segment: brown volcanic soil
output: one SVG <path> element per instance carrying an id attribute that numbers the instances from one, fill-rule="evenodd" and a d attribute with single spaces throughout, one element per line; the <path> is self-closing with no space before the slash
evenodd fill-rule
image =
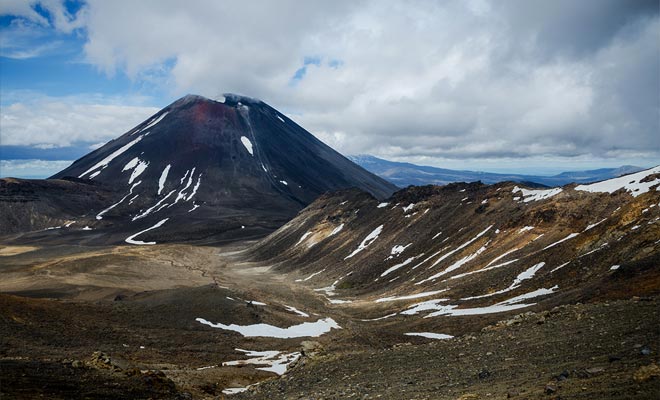
<path id="1" fill-rule="evenodd" d="M 639 383 L 630 378 L 638 368 L 658 361 L 659 326 L 658 299 L 607 302 L 606 295 L 595 304 L 564 306 L 547 313 L 553 303 L 542 303 L 524 310 L 538 311 L 509 326 L 488 329 L 500 320 L 510 318 L 517 312 L 469 317 L 418 318 L 398 316 L 379 321 L 360 321 L 406 307 L 400 304 L 364 302 L 330 305 L 322 295 L 263 265 L 242 262 L 244 246 L 216 250 L 212 247 L 168 246 L 143 247 L 38 249 L 2 258 L 3 293 L 0 297 L 0 390 L 3 398 L 185 398 L 222 398 L 222 388 L 241 387 L 272 378 L 236 398 L 458 398 L 466 393 L 481 396 L 463 398 L 503 398 L 509 392 L 523 398 L 651 398 L 658 389 L 658 377 Z M 210 328 L 195 321 L 196 316 L 220 323 L 252 324 L 262 322 L 285 327 L 332 316 L 342 327 L 316 339 L 324 349 L 319 356 L 304 358 L 282 378 L 251 366 L 202 368 L 247 357 L 233 349 L 299 351 L 303 339 L 245 338 L 234 332 Z M 402 335 L 422 331 L 452 334 L 458 339 L 439 341 Z M 284 304 L 318 315 L 308 319 L 284 310 Z M 41 275 L 44 281 L 38 289 L 21 286 L 21 282 L 38 280 Z M 46 258 L 54 279 L 41 274 Z M 550 396 L 543 394 L 548 383 L 558 390 Z M 6 294 L 13 283 L 21 296 Z M 568 379 L 559 381 L 552 377 L 568 371 Z M 266 306 L 251 304 L 244 300 L 264 301 Z"/>
<path id="2" fill-rule="evenodd" d="M 3 293 L 0 297 L 0 392 L 6 398 L 173 398 L 180 392 L 190 392 L 197 398 L 214 398 L 226 387 L 244 386 L 275 376 L 250 366 L 197 369 L 247 357 L 234 349 L 298 351 L 302 339 L 245 338 L 234 332 L 211 328 L 194 321 L 197 316 L 215 322 L 246 324 L 267 323 L 279 326 L 287 326 L 313 321 L 320 317 L 307 319 L 286 310 L 282 304 L 310 311 L 321 311 L 324 307 L 318 296 L 305 287 L 292 287 L 262 266 L 227 263 L 228 258 L 219 256 L 216 248 L 181 246 L 126 247 L 114 248 L 73 248 L 67 247 L 40 249 L 4 257 L 1 269 Z M 108 357 L 110 364 L 98 361 L 97 351 Z M 250 300 L 267 302 L 268 306 L 253 304 Z"/>
<path id="3" fill-rule="evenodd" d="M 287 374 L 285 378 L 257 385 L 248 392 L 237 396 L 236 399 L 338 399 L 349 398 L 372 399 L 484 399 L 488 398 L 553 399 L 655 399 L 660 391 L 660 375 L 644 381 L 643 366 L 660 374 L 657 368 L 660 348 L 660 308 L 657 298 L 649 298 L 581 305 L 561 306 L 545 312 L 520 314 L 499 324 L 487 326 L 479 332 L 448 340 L 411 339 L 390 349 L 352 352 L 348 350 L 308 360 Z"/>

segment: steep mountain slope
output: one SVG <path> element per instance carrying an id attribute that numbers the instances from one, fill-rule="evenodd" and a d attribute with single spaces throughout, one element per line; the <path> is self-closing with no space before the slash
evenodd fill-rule
<path id="1" fill-rule="evenodd" d="M 107 229 L 107 242 L 120 242 L 126 239 L 134 244 L 168 241 L 208 239 L 219 241 L 260 236 L 280 226 L 322 193 L 343 188 L 358 187 L 378 197 L 388 197 L 396 187 L 368 172 L 334 151 L 289 119 L 261 101 L 235 95 L 227 95 L 223 102 L 190 95 L 175 102 L 125 134 L 82 158 L 50 179 L 54 180 L 69 177 L 101 183 L 115 192 L 112 201 L 102 202 L 79 209 L 78 218 L 96 229 Z"/>
<path id="2" fill-rule="evenodd" d="M 79 215 L 81 209 L 89 209 L 112 200 L 114 193 L 111 188 L 93 181 L 77 179 L 53 180 L 29 180 L 9 178 L 0 179 L 0 202 L 2 209 L 0 213 L 0 226 L 3 233 L 9 234 L 27 230 L 35 230 L 53 227 L 70 226 Z"/>
<path id="3" fill-rule="evenodd" d="M 532 183 L 548 186 L 560 186 L 572 183 L 588 183 L 617 177 L 642 170 L 643 168 L 632 166 L 624 166 L 617 168 L 607 168 L 584 171 L 565 172 L 552 176 L 523 175 L 519 174 L 503 174 L 463 170 L 455 170 L 390 161 L 367 155 L 348 156 L 353 161 L 373 173 L 401 187 L 406 187 L 411 185 L 420 186 L 431 184 L 440 185 L 457 182 L 473 182 L 480 181 L 487 184 L 509 181 L 515 182 Z"/>
<path id="4" fill-rule="evenodd" d="M 252 250 L 254 259 L 274 264 L 279 271 L 291 273 L 326 296 L 330 303 L 370 304 L 381 312 L 370 317 L 420 314 L 429 317 L 491 314 L 527 308 L 537 303 L 551 304 L 597 298 L 615 298 L 651 292 L 660 286 L 660 168 L 656 167 L 632 175 L 592 184 L 542 190 L 525 189 L 509 182 L 490 186 L 478 183 L 408 188 L 397 193 L 386 202 L 379 202 L 368 194 L 356 190 L 324 196 L 304 210 L 299 216 L 259 243 Z"/>

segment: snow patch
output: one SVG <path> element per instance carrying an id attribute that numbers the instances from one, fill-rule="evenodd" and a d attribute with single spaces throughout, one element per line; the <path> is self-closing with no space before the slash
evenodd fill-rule
<path id="1" fill-rule="evenodd" d="M 389 203 L 385 202 L 378 204 L 377 208 L 383 208 L 389 205 Z"/>
<path id="2" fill-rule="evenodd" d="M 146 135 L 141 135 L 112 153 L 78 176 L 78 178 L 82 178 L 86 175 L 100 168 L 106 168 L 109 163 L 116 158 L 125 152 L 141 140 Z"/>
<path id="3" fill-rule="evenodd" d="M 579 233 L 571 233 L 566 237 L 560 240 L 549 245 L 542 249 L 543 250 L 545 250 L 553 247 L 563 242 L 571 239 L 579 235 Z"/>
<path id="4" fill-rule="evenodd" d="M 410 333 L 404 333 L 404 335 L 411 336 L 418 336 L 433 339 L 443 340 L 452 339 L 454 336 L 443 334 L 428 332 L 412 332 Z"/>
<path id="5" fill-rule="evenodd" d="M 138 157 L 136 157 L 131 160 L 123 167 L 122 172 L 132 169 L 136 166 L 140 160 Z"/>
<path id="6" fill-rule="evenodd" d="M 436 279 L 441 276 L 453 271 L 461 267 L 465 264 L 471 261 L 479 255 L 486 250 L 486 246 L 483 246 L 476 251 L 476 252 L 462 258 L 444 270 L 438 273 L 434 274 L 434 275 L 419 282 L 416 284 L 418 285 L 427 281 L 431 280 Z"/>
<path id="7" fill-rule="evenodd" d="M 328 332 L 332 329 L 342 329 L 332 318 L 319 319 L 317 322 L 308 322 L 283 328 L 263 323 L 243 326 L 234 324 L 227 325 L 220 323 L 213 323 L 201 318 L 196 318 L 197 322 L 216 328 L 237 332 L 246 337 L 264 337 L 281 338 L 318 337 Z"/>
<path id="8" fill-rule="evenodd" d="M 564 267 L 569 264 L 570 264 L 571 261 L 567 261 L 569 262 L 566 262 L 551 270 L 550 273 L 552 273 Z"/>
<path id="9" fill-rule="evenodd" d="M 244 360 L 229 361 L 222 363 L 222 366 L 237 366 L 249 364 L 258 365 L 266 365 L 266 367 L 261 367 L 255 369 L 277 373 L 275 374 L 280 375 L 285 373 L 288 365 L 298 359 L 302 355 L 298 352 L 295 352 L 286 354 L 278 351 L 254 351 L 239 349 L 238 348 L 234 350 L 246 353 L 246 356 L 255 358 Z"/>
<path id="10" fill-rule="evenodd" d="M 400 245 L 396 245 L 392 247 L 390 255 L 397 256 L 401 254 L 405 249 L 411 245 L 413 244 L 411 243 L 408 244 L 404 246 Z"/>
<path id="11" fill-rule="evenodd" d="M 447 291 L 448 289 L 425 292 L 409 295 L 400 296 L 396 296 L 381 298 L 375 300 L 376 303 L 387 302 L 395 301 L 406 300 L 421 298 L 430 296 Z"/>
<path id="12" fill-rule="evenodd" d="M 493 225 L 489 225 L 486 229 L 475 236 L 475 237 L 464 243 L 457 248 L 445 254 L 433 263 L 428 269 L 432 268 L 450 256 L 466 247 L 470 244 L 478 239 L 491 229 Z M 414 266 L 412 269 L 415 269 L 426 262 L 442 252 L 449 247 L 446 247 L 435 253 L 420 263 Z M 433 277 L 429 278 L 417 283 L 419 284 L 425 281 L 437 278 L 439 276 L 443 275 L 443 272 Z M 449 237 L 442 241 L 444 242 L 449 239 Z"/>
<path id="13" fill-rule="evenodd" d="M 472 308 L 463 308 L 459 309 L 457 305 L 440 305 L 441 300 L 434 300 L 417 304 L 402 312 L 401 314 L 408 315 L 413 315 L 423 311 L 435 310 L 433 312 L 424 317 L 427 318 L 446 315 L 450 316 L 483 315 L 510 311 L 528 307 L 536 303 L 524 304 L 519 304 L 521 301 L 553 293 L 559 286 L 555 286 L 548 289 L 544 288 L 529 292 L 489 306 Z"/>
<path id="14" fill-rule="evenodd" d="M 481 269 L 451 276 L 449 279 L 454 280 L 452 279 L 457 279 L 474 274 L 484 272 L 503 267 L 504 266 L 512 264 L 518 261 L 519 261 L 519 259 L 515 259 L 509 261 L 494 265 L 485 267 Z"/>
<path id="15" fill-rule="evenodd" d="M 149 162 L 144 162 L 146 161 L 139 160 L 137 164 L 134 168 L 129 179 L 128 184 L 132 184 L 137 177 L 138 177 L 145 171 L 149 164 Z"/>
<path id="16" fill-rule="evenodd" d="M 148 215 L 149 214 L 157 207 L 166 200 L 174 193 L 176 192 L 176 190 L 172 190 L 164 197 L 153 206 L 147 209 L 147 210 L 140 214 L 132 218 L 132 221 L 142 218 Z M 160 208 L 156 211 L 156 212 L 160 210 Z"/>
<path id="17" fill-rule="evenodd" d="M 324 268 L 323 270 L 313 273 L 309 276 L 307 278 L 301 279 L 296 279 L 295 282 L 298 282 L 307 281 L 320 274 L 326 270 Z"/>
<path id="18" fill-rule="evenodd" d="M 158 184 L 159 188 L 157 194 L 160 195 L 164 188 L 165 183 L 170 169 L 172 164 L 168 164 L 163 170 L 159 179 Z"/>
<path id="19" fill-rule="evenodd" d="M 306 238 L 312 234 L 312 232 L 310 231 L 305 232 L 296 244 L 296 246 L 303 242 Z"/>
<path id="20" fill-rule="evenodd" d="M 333 236 L 340 232 L 343 229 L 344 225 L 343 223 L 342 223 L 331 231 L 331 233 L 327 236 L 329 237 Z"/>
<path id="21" fill-rule="evenodd" d="M 542 200 L 550 198 L 562 192 L 562 188 L 555 188 L 544 190 L 533 190 L 521 188 L 515 186 L 511 193 L 522 192 L 523 202 L 527 203 L 528 202 Z"/>
<path id="22" fill-rule="evenodd" d="M 248 390 L 248 387 L 239 387 L 237 388 L 226 388 L 222 390 L 222 393 L 227 395 L 231 395 L 244 392 Z"/>
<path id="23" fill-rule="evenodd" d="M 244 146 L 250 154 L 250 155 L 254 156 L 252 143 L 247 137 L 243 136 L 241 136 L 240 140 Z"/>
<path id="24" fill-rule="evenodd" d="M 103 217 L 103 215 L 123 202 L 127 198 L 132 195 L 134 188 L 138 186 L 143 181 L 138 181 L 137 183 L 133 184 L 131 188 L 129 189 L 129 193 L 127 194 L 120 200 L 118 202 L 103 210 L 96 215 L 96 220 L 101 220 Z"/>
<path id="25" fill-rule="evenodd" d="M 537 271 L 545 265 L 545 262 L 541 262 L 534 265 L 521 273 L 516 277 L 514 281 L 508 288 L 504 289 L 494 292 L 482 295 L 463 298 L 462 301 L 484 298 L 493 296 L 511 291 L 519 287 L 523 281 L 533 278 Z"/>
<path id="26" fill-rule="evenodd" d="M 420 256 L 415 256 L 407 259 L 401 263 L 395 265 L 389 268 L 379 276 L 383 277 L 409 264 L 417 258 Z"/>
<path id="27" fill-rule="evenodd" d="M 367 322 L 383 320 L 397 315 L 397 313 L 391 313 L 393 314 L 384 315 L 386 316 L 370 319 L 362 319 L 359 321 Z"/>
<path id="28" fill-rule="evenodd" d="M 354 256 L 365 249 L 378 238 L 382 231 L 384 225 L 380 225 L 369 234 L 360 244 L 356 250 L 355 250 L 345 258 L 345 260 Z"/>
<path id="29" fill-rule="evenodd" d="M 147 124 L 144 128 L 141 128 L 138 132 L 144 131 L 154 126 L 160 122 L 167 114 L 168 116 L 169 110 L 158 117 L 152 119 L 152 121 Z M 134 134 L 137 133 L 136 131 Z"/>
<path id="30" fill-rule="evenodd" d="M 284 308 L 291 312 L 295 313 L 303 317 L 309 317 L 309 314 L 306 313 L 299 310 L 294 307 L 286 305 L 284 305 Z"/>
<path id="31" fill-rule="evenodd" d="M 134 239 L 138 236 L 148 231 L 150 231 L 158 228 L 163 225 L 163 224 L 169 220 L 169 218 L 165 218 L 157 223 L 153 226 L 137 233 L 126 238 L 125 241 L 127 243 L 137 245 L 152 245 L 157 243 L 155 242 L 147 242 L 135 240 Z"/>
<path id="32" fill-rule="evenodd" d="M 607 220 L 607 218 L 605 218 L 593 224 L 590 224 L 582 231 L 585 232 L 597 226 L 603 222 Z"/>
<path id="33" fill-rule="evenodd" d="M 195 194 L 196 194 L 201 182 L 201 177 L 202 175 L 201 172 L 194 187 L 193 188 L 192 193 L 184 200 L 186 201 L 190 201 Z"/>
<path id="34" fill-rule="evenodd" d="M 645 178 L 651 175 L 660 173 L 660 166 L 657 166 L 650 169 L 608 180 L 586 185 L 577 185 L 574 190 L 592 192 L 604 192 L 613 193 L 620 189 L 624 189 L 632 194 L 632 196 L 636 197 L 649 191 L 652 186 L 660 184 L 660 178 L 657 177 L 646 182 L 641 182 Z"/>

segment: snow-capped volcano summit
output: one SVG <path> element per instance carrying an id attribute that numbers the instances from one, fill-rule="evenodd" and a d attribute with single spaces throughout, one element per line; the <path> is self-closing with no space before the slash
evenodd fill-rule
<path id="1" fill-rule="evenodd" d="M 281 225 L 324 192 L 356 186 L 379 198 L 387 197 L 395 190 L 395 186 L 361 168 L 323 143 L 297 124 L 262 101 L 227 93 L 220 102 L 195 95 L 188 95 L 176 101 L 123 135 L 80 159 L 49 179 L 74 178 L 110 186 L 117 193 L 109 204 L 99 204 L 98 209 L 80 211 L 94 218 L 100 226 L 112 225 L 137 232 L 159 225 L 132 242 L 151 242 L 143 237 L 155 237 L 161 240 L 201 239 L 213 236 L 221 240 L 262 234 Z"/>

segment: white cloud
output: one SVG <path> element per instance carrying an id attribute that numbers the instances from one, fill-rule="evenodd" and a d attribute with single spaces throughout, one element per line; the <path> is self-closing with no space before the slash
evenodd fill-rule
<path id="1" fill-rule="evenodd" d="M 0 15 L 9 15 L 17 17 L 21 17 L 38 24 L 46 26 L 49 24 L 47 19 L 41 15 L 33 8 L 37 1 L 35 0 L 30 1 L 22 0 L 3 0 L 0 4 Z"/>
<path id="2" fill-rule="evenodd" d="M 364 1 L 280 1 L 220 2 L 213 0 L 182 2 L 177 0 L 111 1 L 91 0 L 80 15 L 59 18 L 73 25 L 83 24 L 87 34 L 85 49 L 86 60 L 109 74 L 124 72 L 137 82 L 147 80 L 170 90 L 173 97 L 192 92 L 212 97 L 227 91 L 261 98 L 292 117 L 317 136 L 346 154 L 369 153 L 397 159 L 428 160 L 429 164 L 473 159 L 505 160 L 525 158 L 610 160 L 632 154 L 660 159 L 660 113 L 660 52 L 657 43 L 660 27 L 657 1 L 559 0 L 550 2 L 521 0 L 452 2 Z M 319 64 L 308 64 L 303 79 L 291 81 L 308 56 L 319 58 Z M 121 112 L 109 110 L 94 123 L 109 127 L 109 119 Z M 37 144 L 46 139 L 33 132 Z M 95 111 L 88 108 L 75 114 Z"/>
<path id="3" fill-rule="evenodd" d="M 105 142 L 116 137 L 129 130 L 159 110 L 153 107 L 122 105 L 113 103 L 113 99 L 104 99 L 76 97 L 62 97 L 58 98 L 30 95 L 18 96 L 23 98 L 7 105 L 3 105 L 0 123 L 2 127 L 2 145 L 18 145 L 45 148 L 61 147 L 79 143 L 92 143 Z"/>
<path id="4" fill-rule="evenodd" d="M 46 178 L 66 168 L 73 162 L 69 160 L 46 161 L 44 160 L 0 160 L 0 177 L 31 178 Z"/>

